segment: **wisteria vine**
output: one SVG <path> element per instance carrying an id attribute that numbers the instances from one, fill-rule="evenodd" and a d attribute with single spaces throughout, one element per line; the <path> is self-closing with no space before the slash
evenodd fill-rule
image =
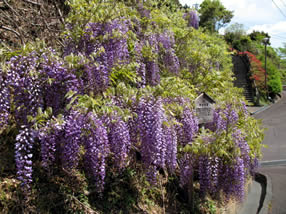
<path id="1" fill-rule="evenodd" d="M 132 166 L 132 162 L 137 161 L 142 165 L 147 179 L 151 184 L 156 185 L 161 169 L 166 170 L 170 176 L 178 176 L 183 189 L 196 174 L 202 198 L 208 193 L 213 195 L 220 191 L 224 192 L 227 197 L 234 196 L 240 199 L 244 198 L 244 187 L 248 175 L 253 173 L 257 165 L 257 158 L 251 158 L 251 148 L 243 129 L 238 123 L 241 118 L 249 118 L 244 102 L 238 108 L 235 104 L 221 105 L 215 110 L 213 121 L 200 130 L 198 120 L 191 98 L 186 99 L 181 97 L 171 98 L 162 95 L 161 82 L 166 76 L 180 78 L 181 66 L 185 62 L 177 56 L 176 36 L 170 29 L 156 30 L 156 23 L 152 21 L 150 29 L 146 25 L 153 14 L 141 3 L 137 5 L 138 15 L 147 22 L 141 22 L 135 18 L 120 17 L 102 22 L 87 22 L 78 38 L 74 38 L 72 34 L 66 34 L 63 55 L 51 49 L 34 50 L 24 54 L 11 57 L 7 62 L 6 68 L 0 69 L 0 126 L 5 128 L 10 122 L 16 124 L 18 131 L 15 141 L 15 159 L 18 178 L 27 191 L 32 183 L 33 169 L 34 145 L 38 145 L 40 149 L 40 159 L 43 168 L 51 174 L 55 166 L 66 171 L 81 170 L 94 182 L 98 192 L 103 192 L 106 177 L 108 170 L 119 173 Z M 198 28 L 199 18 L 195 11 L 184 14 L 188 27 Z M 214 149 L 221 146 L 221 138 L 225 142 L 230 158 Z M 124 100 L 118 86 L 116 80 L 126 88 L 132 88 Z M 130 79 L 132 75 L 136 75 L 137 82 L 125 82 L 120 78 L 125 75 Z M 176 112 L 168 106 L 175 103 L 179 106 Z M 139 161 L 134 156 L 134 150 L 142 155 Z M 51 114 L 46 114 L 47 109 L 52 109 Z M 126 67 L 135 64 L 132 69 Z M 73 64 L 71 60 L 79 60 Z M 204 134 L 209 136 L 199 138 Z M 78 167 L 84 165 L 84 170 Z M 72 92 L 73 96 L 66 96 Z M 69 26 L 72 32 L 73 26 Z M 118 76 L 113 74 L 119 72 Z"/>

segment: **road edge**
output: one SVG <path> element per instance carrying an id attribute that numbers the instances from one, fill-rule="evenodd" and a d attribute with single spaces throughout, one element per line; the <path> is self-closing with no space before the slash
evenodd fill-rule
<path id="1" fill-rule="evenodd" d="M 268 214 L 271 209 L 272 203 L 272 184 L 270 176 L 262 174 L 258 172 L 255 175 L 255 181 L 261 184 L 261 193 L 259 205 L 257 212 L 257 213 L 262 214 Z"/>
<path id="2" fill-rule="evenodd" d="M 286 95 L 286 91 L 282 91 L 278 99 L 276 100 L 271 104 L 269 104 L 265 106 L 261 107 L 261 108 L 254 112 L 250 112 L 250 115 L 253 116 L 258 114 L 270 108 L 274 105 L 278 103 L 282 100 L 283 96 L 284 96 Z"/>

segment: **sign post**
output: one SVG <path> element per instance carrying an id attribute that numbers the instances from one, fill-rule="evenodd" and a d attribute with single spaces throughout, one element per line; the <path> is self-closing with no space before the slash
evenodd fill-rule
<path id="1" fill-rule="evenodd" d="M 214 107 L 215 101 L 209 96 L 205 93 L 201 93 L 195 100 L 195 110 L 199 121 L 199 125 L 202 127 L 206 123 L 212 122 L 213 121 Z M 194 198 L 193 179 L 193 172 L 192 175 L 188 185 L 188 199 L 191 211 L 191 213 L 194 213 Z"/>
<path id="2" fill-rule="evenodd" d="M 214 107 L 214 105 L 215 101 L 209 96 L 205 93 L 201 93 L 195 100 L 195 108 L 197 116 L 199 120 L 199 124 L 203 124 L 208 123 L 213 121 Z"/>

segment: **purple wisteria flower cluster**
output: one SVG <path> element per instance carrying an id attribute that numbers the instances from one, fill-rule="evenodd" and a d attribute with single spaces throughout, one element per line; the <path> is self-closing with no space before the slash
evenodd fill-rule
<path id="1" fill-rule="evenodd" d="M 180 186 L 183 187 L 186 185 L 190 182 L 191 176 L 193 176 L 194 173 L 195 163 L 196 156 L 192 154 L 185 154 L 179 159 L 180 175 Z"/>
<path id="2" fill-rule="evenodd" d="M 68 101 L 65 97 L 66 93 L 70 91 L 79 91 L 81 84 L 80 80 L 76 76 L 73 72 L 68 70 L 64 64 L 58 57 L 53 54 L 53 50 L 48 52 L 44 52 L 41 56 L 41 61 L 39 67 L 39 73 L 41 80 L 41 87 L 42 95 L 44 99 L 44 106 L 52 107 L 54 116 L 62 112 Z"/>
<path id="3" fill-rule="evenodd" d="M 93 178 L 97 187 L 99 192 L 102 192 L 104 188 L 104 181 L 106 173 L 106 159 L 108 155 L 110 150 L 108 142 L 108 134 L 106 128 L 103 124 L 102 120 L 101 120 L 93 113 L 91 112 L 86 115 L 84 129 L 86 133 L 83 142 L 86 151 L 84 156 L 85 162 L 85 167 L 87 171 L 91 178 Z"/>
<path id="4" fill-rule="evenodd" d="M 181 135 L 180 136 L 180 140 L 181 144 L 185 145 L 187 144 L 191 144 L 192 141 L 196 133 L 198 132 L 199 128 L 198 120 L 196 116 L 194 114 L 189 108 L 185 108 L 183 114 L 181 121 L 182 125 L 179 129 L 181 129 L 180 131 Z"/>
<path id="5" fill-rule="evenodd" d="M 112 153 L 114 157 L 114 164 L 116 168 L 120 169 L 124 168 L 127 164 L 128 159 L 128 155 L 131 147 L 131 141 L 128 126 L 120 117 L 116 116 L 110 116 L 112 117 L 107 117 L 104 121 L 109 130 L 108 136 L 109 146 Z"/>
<path id="6" fill-rule="evenodd" d="M 166 143 L 167 144 L 166 149 L 166 165 L 170 172 L 173 173 L 174 173 L 177 167 L 177 135 L 176 130 L 174 126 L 169 126 L 171 127 L 164 127 L 163 133 L 165 139 L 164 140 Z"/>
<path id="7" fill-rule="evenodd" d="M 147 83 L 153 86 L 160 84 L 160 71 L 165 68 L 170 73 L 178 74 L 180 66 L 179 60 L 175 52 L 175 40 L 173 34 L 167 31 L 163 33 L 152 34 L 145 37 L 145 43 L 151 47 L 152 53 L 152 57 L 150 56 L 143 58 L 146 65 L 146 79 Z"/>
<path id="8" fill-rule="evenodd" d="M 47 122 L 45 126 L 41 128 L 38 132 L 38 137 L 40 141 L 41 147 L 41 153 L 42 165 L 46 170 L 50 171 L 52 167 L 51 166 L 55 163 L 56 159 L 56 152 L 60 145 L 61 139 L 63 138 L 64 134 L 64 127 L 65 123 L 60 124 L 55 118 L 54 118 Z"/>
<path id="9" fill-rule="evenodd" d="M 142 88 L 146 86 L 146 64 L 144 62 L 144 58 L 142 54 L 142 50 L 144 43 L 141 41 L 140 41 L 135 44 L 135 56 L 136 62 L 138 65 L 136 69 L 136 72 L 140 79 L 137 84 L 139 88 Z"/>
<path id="10" fill-rule="evenodd" d="M 218 157 L 214 154 L 210 156 L 200 156 L 198 164 L 199 170 L 199 178 L 201 193 L 204 194 L 207 192 L 214 194 L 219 191 L 222 190 L 228 198 L 233 195 L 240 200 L 242 200 L 244 196 L 244 189 L 247 176 L 253 174 L 253 168 L 257 167 L 257 160 L 256 158 L 252 160 L 250 154 L 250 148 L 246 139 L 246 135 L 239 128 L 238 121 L 239 117 L 237 112 L 232 105 L 227 105 L 225 109 L 217 109 L 214 113 L 214 121 L 206 126 L 209 129 L 215 133 L 215 135 L 228 137 L 227 135 L 231 132 L 231 138 L 227 138 L 233 142 L 229 144 L 229 149 L 236 151 L 233 155 L 234 159 L 230 159 L 223 156 Z M 204 143 L 210 144 L 214 143 L 215 139 L 211 140 L 206 138 Z M 244 112 L 243 114 L 246 118 L 248 114 Z"/>
<path id="11" fill-rule="evenodd" d="M 141 153 L 143 162 L 145 166 L 149 171 L 148 176 L 150 183 L 156 183 L 156 178 L 157 168 L 162 167 L 163 169 L 165 165 L 166 151 L 166 145 L 164 141 L 163 128 L 164 113 L 162 104 L 161 100 L 155 100 L 151 99 L 149 100 L 145 99 L 141 99 L 138 105 L 138 125 L 142 141 L 141 142 Z"/>
<path id="12" fill-rule="evenodd" d="M 76 111 L 72 111 L 66 118 L 64 130 L 64 142 L 62 146 L 62 152 L 61 158 L 62 160 L 62 164 L 64 168 L 69 169 L 75 168 L 78 164 L 79 156 L 79 151 L 81 143 L 81 136 L 82 132 L 81 130 L 84 124 L 84 117 L 81 113 Z"/>
<path id="13" fill-rule="evenodd" d="M 67 38 L 67 44 L 64 51 L 64 56 L 67 56 L 71 54 L 78 55 L 83 55 L 89 59 L 88 63 L 83 64 L 83 74 L 81 79 L 82 84 L 83 92 L 93 91 L 96 94 L 105 91 L 110 84 L 110 75 L 114 67 L 123 65 L 129 63 L 130 54 L 128 49 L 127 36 L 130 26 L 129 20 L 116 19 L 112 21 L 104 23 L 89 23 L 83 35 L 77 43 L 71 38 Z"/>
<path id="14" fill-rule="evenodd" d="M 175 46 L 175 42 L 174 35 L 171 33 L 167 31 L 166 31 L 163 33 L 159 34 L 157 39 L 163 48 L 162 52 L 162 62 L 169 72 L 173 73 L 178 74 L 180 66 L 179 60 L 177 56 L 174 48 Z"/>
<path id="15" fill-rule="evenodd" d="M 39 64 L 39 58 L 36 52 L 32 52 L 27 56 L 20 56 L 12 57 L 8 63 L 10 67 L 7 72 L 12 78 L 9 84 L 13 89 L 14 100 L 13 100 L 16 107 L 15 114 L 15 118 L 18 124 L 27 124 L 27 115 L 35 116 L 36 112 L 38 108 L 43 106 L 42 92 L 40 87 L 41 83 L 41 79 L 38 77 L 38 73 L 36 71 Z"/>
<path id="16" fill-rule="evenodd" d="M 8 122 L 10 111 L 10 99 L 9 80 L 4 74 L 2 70 L 0 68 L 0 127 L 3 127 L 8 124 Z"/>
<path id="17" fill-rule="evenodd" d="M 15 159 L 17 171 L 17 178 L 22 182 L 21 184 L 25 190 L 29 189 L 32 182 L 32 158 L 33 156 L 32 151 L 34 143 L 34 139 L 35 137 L 33 132 L 34 131 L 27 127 L 28 126 L 22 125 L 19 133 L 16 137 L 15 150 Z"/>
<path id="18" fill-rule="evenodd" d="M 199 27 L 199 17 L 196 11 L 192 10 L 190 12 L 185 14 L 184 17 L 185 18 L 187 18 L 188 23 L 188 27 L 192 27 L 196 29 L 200 28 Z"/>

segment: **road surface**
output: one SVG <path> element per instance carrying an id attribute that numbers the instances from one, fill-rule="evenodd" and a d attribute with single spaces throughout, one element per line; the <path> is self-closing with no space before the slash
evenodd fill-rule
<path id="1" fill-rule="evenodd" d="M 263 143 L 269 147 L 262 149 L 263 156 L 262 160 L 262 164 L 258 171 L 263 174 L 265 174 L 270 178 L 272 186 L 272 201 L 268 204 L 269 208 L 269 214 L 286 214 L 286 92 L 283 92 L 283 98 L 279 102 L 268 109 L 254 116 L 254 117 L 258 119 L 262 119 L 263 125 L 267 130 L 265 133 L 265 138 Z"/>

